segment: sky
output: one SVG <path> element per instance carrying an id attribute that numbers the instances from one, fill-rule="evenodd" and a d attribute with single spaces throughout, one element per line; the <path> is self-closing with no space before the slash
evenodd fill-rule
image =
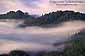
<path id="1" fill-rule="evenodd" d="M 85 28 L 85 22 L 67 22 L 62 24 L 64 25 L 57 27 L 53 28 L 49 28 L 48 30 L 48 28 L 32 27 L 24 28 L 26 29 L 15 28 L 15 24 L 14 23 L 6 22 L 8 23 L 4 22 L 0 22 L 0 46 L 1 44 L 0 49 L 1 47 L 0 52 L 1 53 L 2 53 L 6 52 L 10 50 L 19 49 L 24 49 L 28 50 L 26 49 L 36 50 L 40 49 L 45 50 L 49 48 L 50 49 L 55 48 L 52 46 L 52 42 L 53 44 L 56 40 L 59 41 L 65 40 L 68 38 L 68 34 L 69 36 L 71 35 L 75 33 L 75 32 L 79 32 L 81 29 Z M 72 10 L 81 12 L 85 12 L 85 6 L 84 6 L 85 4 L 79 3 L 81 4 L 59 4 L 53 3 L 48 0 L 0 0 L 0 14 L 7 13 L 5 12 L 11 11 L 15 11 L 20 10 L 24 12 L 28 12 L 30 14 L 35 14 L 40 15 L 51 12 L 59 10 Z M 66 0 L 61 0 L 62 1 L 68 1 Z M 60 1 L 60 0 L 56 0 L 56 1 Z M 73 0 L 75 1 L 77 0 Z M 81 0 L 83 1 L 85 0 Z M 40 47 L 37 47 L 38 46 Z"/>
<path id="2" fill-rule="evenodd" d="M 62 1 L 71 1 L 69 0 L 0 0 L 0 14 L 7 13 L 5 12 L 11 11 L 15 11 L 20 10 L 24 12 L 28 12 L 30 14 L 36 14 L 40 15 L 51 12 L 59 10 L 70 10 L 82 12 L 85 12 L 85 5 L 84 7 L 85 4 L 84 3 L 82 4 L 83 3 L 77 4 L 61 4 L 63 5 L 59 4 L 50 2 L 51 1 L 57 1 L 55 2 Z M 83 1 L 84 2 L 84 0 L 71 0 L 74 1 Z"/>

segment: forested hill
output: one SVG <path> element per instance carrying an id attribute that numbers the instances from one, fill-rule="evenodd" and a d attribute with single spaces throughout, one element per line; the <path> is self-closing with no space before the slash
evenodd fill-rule
<path id="1" fill-rule="evenodd" d="M 83 13 L 71 11 L 55 11 L 57 12 L 52 12 L 48 14 L 43 15 L 39 17 L 36 19 L 30 19 L 32 20 L 29 19 L 24 22 L 24 24 L 31 25 L 36 25 L 40 26 L 40 25 L 53 24 L 57 24 L 62 22 L 76 20 L 80 20 L 85 21 L 85 14 Z"/>
<path id="2" fill-rule="evenodd" d="M 62 21 L 75 20 L 80 20 L 78 19 L 83 20 L 85 20 L 85 13 L 76 12 L 72 11 L 58 11 L 54 12 L 51 12 L 47 14 L 41 16 L 36 19 L 40 19 L 48 21 L 53 21 L 57 20 L 58 21 Z M 30 15 L 26 12 L 22 12 L 21 10 L 17 10 L 19 11 L 14 12 L 16 11 L 10 11 L 5 14 L 0 14 L 0 19 L 13 19 L 11 18 L 15 19 L 20 18 L 22 19 L 23 17 L 23 19 L 31 17 L 36 17 L 32 15 Z"/>
<path id="3" fill-rule="evenodd" d="M 75 20 L 85 20 L 85 14 L 83 13 L 71 11 L 55 11 L 57 12 L 52 12 L 48 14 L 43 15 L 40 17 L 38 18 L 43 19 L 47 19 L 47 21 L 51 21 L 52 22 L 53 21 L 59 21 L 57 22 L 62 21 Z M 49 22 L 49 23 L 50 23 L 50 22 Z"/>
<path id="4" fill-rule="evenodd" d="M 80 20 L 85 21 L 85 13 L 76 12 L 72 11 L 61 11 L 51 12 L 47 14 L 43 15 L 39 17 L 36 17 L 32 15 L 30 15 L 27 13 L 21 12 L 23 11 L 17 10 L 19 11 L 14 12 L 16 11 L 12 11 L 5 13 L 7 14 L 0 14 L 0 19 L 24 19 L 25 21 L 24 20 L 24 25 L 29 26 L 38 26 L 52 24 L 57 24 L 62 22 L 76 20 Z"/>
<path id="5" fill-rule="evenodd" d="M 33 18 L 33 17 L 26 12 L 26 13 L 23 12 L 19 10 L 18 11 L 14 12 L 16 11 L 10 11 L 5 14 L 0 14 L 0 19 L 22 19 Z"/>

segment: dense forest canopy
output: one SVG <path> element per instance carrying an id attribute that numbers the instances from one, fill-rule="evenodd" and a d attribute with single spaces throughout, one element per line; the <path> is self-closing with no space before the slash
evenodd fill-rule
<path id="1" fill-rule="evenodd" d="M 61 11 L 51 12 L 47 14 L 43 15 L 39 17 L 37 17 L 34 15 L 29 15 L 27 12 L 25 13 L 19 10 L 18 11 L 14 12 L 16 11 L 12 11 L 5 13 L 7 14 L 2 14 L 0 15 L 0 19 L 24 19 L 25 20 L 23 24 L 23 25 L 28 26 L 39 26 L 51 24 L 56 24 L 67 21 L 80 20 L 85 21 L 85 13 L 76 12 L 72 11 Z"/>
<path id="2" fill-rule="evenodd" d="M 10 11 L 5 14 L 0 14 L 0 19 L 22 19 L 31 18 L 33 17 L 26 12 L 25 13 L 19 10 L 18 11 L 14 12 L 16 11 Z"/>
<path id="3" fill-rule="evenodd" d="M 52 12 L 48 14 L 43 15 L 35 19 L 29 19 L 25 20 L 24 24 L 28 25 L 29 27 L 29 25 L 40 26 L 50 24 L 56 24 L 67 21 L 80 20 L 85 21 L 85 14 L 83 13 L 76 12 L 72 11 L 55 11 L 57 12 Z"/>

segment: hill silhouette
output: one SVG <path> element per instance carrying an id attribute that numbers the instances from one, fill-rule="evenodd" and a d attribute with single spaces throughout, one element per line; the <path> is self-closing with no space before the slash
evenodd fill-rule
<path id="1" fill-rule="evenodd" d="M 28 25 L 34 26 L 32 25 L 36 26 L 39 26 L 51 24 L 56 24 L 67 21 L 80 20 L 85 21 L 85 14 L 83 13 L 71 11 L 55 11 L 57 12 L 52 12 L 41 16 L 35 19 L 27 19 L 24 23 L 24 24 L 30 26 Z"/>
<path id="2" fill-rule="evenodd" d="M 20 10 L 16 11 L 17 12 L 13 11 L 10 11 L 5 14 L 0 14 L 0 19 L 22 19 L 31 18 L 33 17 L 26 12 L 27 13 L 25 13 Z"/>
<path id="3" fill-rule="evenodd" d="M 43 15 L 39 17 L 37 17 L 34 15 L 29 15 L 27 12 L 25 13 L 19 10 L 18 11 L 14 12 L 16 11 L 10 11 L 5 14 L 0 14 L 0 19 L 23 19 L 24 21 L 24 23 L 20 26 L 44 26 L 50 24 L 58 24 L 62 22 L 68 21 L 79 20 L 85 21 L 85 13 L 76 12 L 72 11 L 61 11 L 51 12 L 47 14 Z"/>

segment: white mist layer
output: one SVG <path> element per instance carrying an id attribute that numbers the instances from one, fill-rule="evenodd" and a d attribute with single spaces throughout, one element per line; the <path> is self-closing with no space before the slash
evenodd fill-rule
<path id="1" fill-rule="evenodd" d="M 59 42 L 63 41 L 68 40 L 69 37 L 74 34 L 78 32 L 82 29 L 85 29 L 85 22 L 81 21 L 72 21 L 68 22 L 62 23 L 62 25 L 57 27 L 47 28 L 43 28 L 35 26 L 36 27 L 30 27 L 22 28 L 18 28 L 14 25 L 17 25 L 13 23 L 14 24 L 7 22 L 0 22 L 0 53 L 6 53 L 12 50 L 18 49 L 25 50 L 29 50 L 33 51 L 38 50 L 55 50 L 55 49 L 52 45 L 53 43 L 58 42 Z"/>

